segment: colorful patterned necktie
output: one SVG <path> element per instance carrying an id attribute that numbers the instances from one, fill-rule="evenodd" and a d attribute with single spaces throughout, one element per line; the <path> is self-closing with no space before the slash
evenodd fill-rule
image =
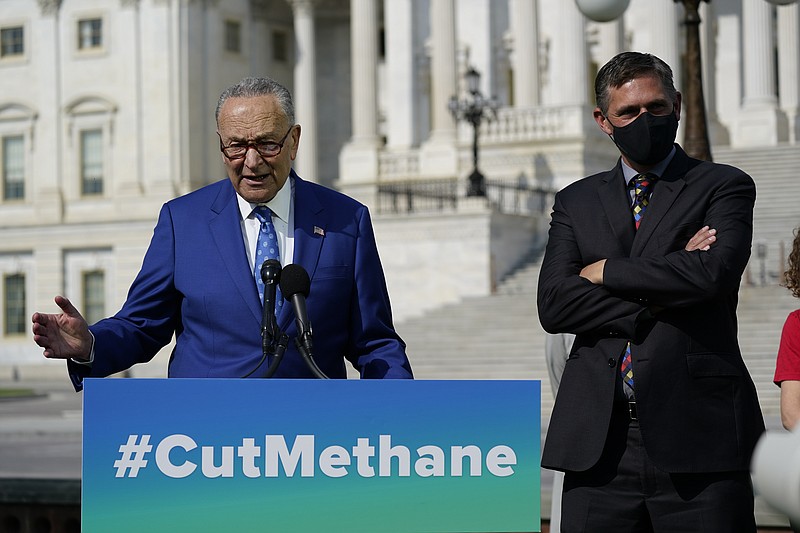
<path id="1" fill-rule="evenodd" d="M 623 384 L 626 386 L 632 391 L 634 390 L 634 383 L 630 341 L 628 341 L 620 366 L 620 372 L 622 376 Z"/>
<path id="2" fill-rule="evenodd" d="M 629 188 L 633 190 L 634 196 L 631 207 L 634 219 L 635 226 L 637 230 L 639 229 L 644 213 L 649 204 L 649 201 L 655 179 L 655 175 L 643 174 L 639 174 L 632 179 Z M 624 385 L 628 387 L 632 392 L 634 389 L 634 375 L 632 366 L 631 345 L 630 340 L 627 345 L 620 364 L 620 371 Z"/>
<path id="3" fill-rule="evenodd" d="M 263 262 L 269 259 L 275 259 L 280 261 L 280 255 L 276 231 L 272 222 L 272 212 L 267 206 L 259 206 L 254 209 L 253 214 L 260 222 L 260 228 L 257 241 L 254 265 L 254 275 L 262 305 L 264 301 L 264 295 L 265 287 L 261 275 L 261 267 Z M 276 303 L 276 313 L 281 309 L 283 301 L 280 292 L 280 288 L 277 286 Z"/>
<path id="4" fill-rule="evenodd" d="M 634 192 L 633 202 L 631 207 L 633 214 L 636 229 L 638 230 L 645 211 L 649 204 L 650 196 L 652 192 L 655 176 L 650 174 L 639 174 L 634 177 L 629 186 Z"/>

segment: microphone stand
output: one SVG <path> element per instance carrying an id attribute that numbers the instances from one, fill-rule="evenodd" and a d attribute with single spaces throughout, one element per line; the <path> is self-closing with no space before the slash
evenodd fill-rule
<path id="1" fill-rule="evenodd" d="M 282 360 L 288 345 L 288 335 L 280 331 L 279 339 L 276 345 L 273 359 L 267 371 L 263 377 L 268 378 L 272 377 Z M 262 357 L 262 363 L 265 356 L 266 358 L 266 351 Z"/>
<path id="2" fill-rule="evenodd" d="M 316 378 L 323 379 L 329 379 L 317 365 L 312 356 L 312 329 L 306 309 L 306 299 L 310 290 L 310 279 L 306 270 L 300 264 L 289 264 L 282 271 L 280 282 L 280 287 L 284 298 L 292 303 L 295 314 L 295 320 L 297 331 L 295 342 L 298 351 L 309 369 Z"/>
<path id="3" fill-rule="evenodd" d="M 316 378 L 321 379 L 330 379 L 326 374 L 324 374 L 313 359 L 312 353 L 311 330 L 307 330 L 300 333 L 295 339 L 295 344 L 300 354 L 309 368 Z"/>
<path id="4" fill-rule="evenodd" d="M 270 343 L 267 339 L 266 330 L 262 328 L 262 357 L 252 370 L 242 377 L 247 379 L 259 368 L 260 368 L 269 355 L 273 355 L 273 359 L 263 377 L 268 378 L 272 377 L 281 363 L 288 345 L 288 335 L 283 332 L 278 330 L 278 340 L 274 344 L 274 349 L 271 349 Z"/>

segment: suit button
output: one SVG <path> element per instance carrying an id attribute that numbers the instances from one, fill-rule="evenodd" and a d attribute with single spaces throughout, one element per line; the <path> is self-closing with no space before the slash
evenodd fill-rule
<path id="1" fill-rule="evenodd" d="M 609 360 L 608 358 L 608 366 L 612 368 L 616 366 L 616 361 L 614 358 L 610 358 Z"/>

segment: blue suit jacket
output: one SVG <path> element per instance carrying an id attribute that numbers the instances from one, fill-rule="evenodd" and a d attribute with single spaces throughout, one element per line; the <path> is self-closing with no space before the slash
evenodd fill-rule
<path id="1" fill-rule="evenodd" d="M 95 337 L 95 358 L 91 368 L 69 363 L 76 384 L 84 376 L 99 377 L 110 375 L 149 360 L 176 335 L 176 343 L 169 362 L 169 377 L 243 377 L 256 366 L 262 355 L 260 330 L 262 308 L 243 242 L 236 192 L 227 178 L 164 204 L 140 271 L 120 312 L 89 327 Z M 292 172 L 295 183 L 294 216 L 294 262 L 304 267 L 312 280 L 307 306 L 314 335 L 314 356 L 319 368 L 330 377 L 346 378 L 345 359 L 349 360 L 364 378 L 412 378 L 403 340 L 394 331 L 387 289 L 367 208 L 349 197 L 316 184 L 303 181 Z M 280 328 L 292 339 L 275 377 L 304 378 L 313 377 L 293 345 L 296 330 L 292 305 L 284 305 L 277 319 Z M 267 362 L 253 376 L 265 374 Z"/>

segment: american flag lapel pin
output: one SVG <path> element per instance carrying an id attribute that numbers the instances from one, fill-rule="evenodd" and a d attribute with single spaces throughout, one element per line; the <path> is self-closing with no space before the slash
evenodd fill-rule
<path id="1" fill-rule="evenodd" d="M 318 226 L 314 226 L 313 229 L 314 236 L 315 235 L 320 235 L 318 236 L 324 237 L 325 235 L 325 230 L 322 228 Z"/>

